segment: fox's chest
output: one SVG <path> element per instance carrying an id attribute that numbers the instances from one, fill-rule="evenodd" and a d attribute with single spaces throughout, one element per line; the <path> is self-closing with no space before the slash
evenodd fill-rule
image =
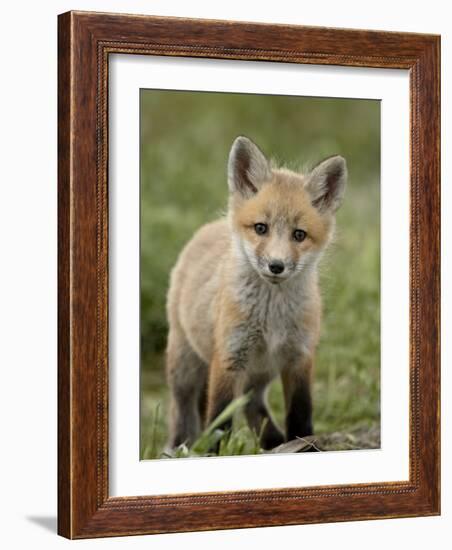
<path id="1" fill-rule="evenodd" d="M 300 295 L 294 296 L 275 292 L 266 299 L 259 301 L 251 311 L 249 327 L 252 332 L 260 336 L 256 339 L 250 355 L 250 369 L 280 371 L 283 366 L 298 356 L 304 355 L 308 351 L 311 337 L 310 328 L 303 321 L 306 302 Z"/>
<path id="2" fill-rule="evenodd" d="M 261 292 L 256 301 L 250 306 L 249 313 L 250 324 L 260 330 L 267 345 L 272 348 L 281 344 L 286 340 L 294 336 L 301 328 L 303 316 L 303 310 L 305 309 L 307 300 L 299 292 L 291 291 L 284 291 L 279 288 L 270 288 Z"/>
<path id="3" fill-rule="evenodd" d="M 229 359 L 232 369 L 245 370 L 258 376 L 270 377 L 277 374 L 284 366 L 298 361 L 303 355 L 307 355 L 312 348 L 315 337 L 315 331 L 307 320 L 312 318 L 312 296 L 298 286 L 274 286 L 254 282 L 242 285 L 237 294 L 243 321 L 230 334 L 227 345 Z M 311 315 L 305 315 L 309 311 Z"/>

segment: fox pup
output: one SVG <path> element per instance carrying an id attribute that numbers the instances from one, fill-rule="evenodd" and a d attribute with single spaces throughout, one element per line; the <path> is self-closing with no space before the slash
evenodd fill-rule
<path id="1" fill-rule="evenodd" d="M 227 217 L 203 226 L 184 248 L 171 274 L 167 305 L 169 328 L 167 351 L 167 375 L 171 396 L 169 447 L 193 443 L 201 431 L 203 419 L 208 425 L 237 395 L 250 392 L 250 399 L 244 408 L 249 427 L 262 434 L 261 444 L 264 449 L 270 449 L 289 439 L 313 434 L 312 418 L 311 380 L 314 355 L 319 338 L 321 311 L 317 266 L 322 253 L 333 236 L 336 212 L 343 198 L 347 175 L 346 162 L 340 155 L 327 158 L 306 174 L 273 167 L 256 144 L 242 135 L 235 139 L 229 155 L 228 166 L 229 205 Z M 285 434 L 276 426 L 266 403 L 266 391 L 271 379 L 281 374 L 286 408 Z"/>

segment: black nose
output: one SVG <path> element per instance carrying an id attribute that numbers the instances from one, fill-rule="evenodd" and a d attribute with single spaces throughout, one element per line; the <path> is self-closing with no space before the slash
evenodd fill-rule
<path id="1" fill-rule="evenodd" d="M 279 261 L 271 261 L 273 262 L 269 263 L 269 267 L 270 271 L 274 274 L 281 274 L 284 270 L 284 266 L 283 262 Z"/>

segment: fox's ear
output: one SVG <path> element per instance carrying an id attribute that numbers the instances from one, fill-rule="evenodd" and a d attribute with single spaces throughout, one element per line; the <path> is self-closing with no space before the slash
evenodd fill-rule
<path id="1" fill-rule="evenodd" d="M 229 155 L 228 168 L 228 183 L 230 191 L 234 193 L 238 193 L 245 198 L 249 198 L 254 195 L 265 182 L 271 180 L 271 170 L 268 162 L 261 150 L 249 139 L 243 136 L 239 136 L 234 141 Z"/>
<path id="2" fill-rule="evenodd" d="M 340 156 L 334 156 L 324 160 L 314 167 L 307 176 L 305 187 L 311 195 L 312 200 L 312 204 L 322 212 L 328 211 L 333 213 L 339 208 L 344 194 L 347 177 L 347 168 L 345 159 Z"/>

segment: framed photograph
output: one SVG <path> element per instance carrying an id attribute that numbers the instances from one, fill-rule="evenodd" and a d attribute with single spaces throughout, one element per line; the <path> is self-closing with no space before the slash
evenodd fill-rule
<path id="1" fill-rule="evenodd" d="M 59 299 L 58 396 L 58 531 L 67 538 L 80 538 L 432 515 L 440 514 L 439 235 L 440 184 L 439 81 L 440 37 L 431 35 L 78 12 L 59 15 L 58 116 Z"/>

